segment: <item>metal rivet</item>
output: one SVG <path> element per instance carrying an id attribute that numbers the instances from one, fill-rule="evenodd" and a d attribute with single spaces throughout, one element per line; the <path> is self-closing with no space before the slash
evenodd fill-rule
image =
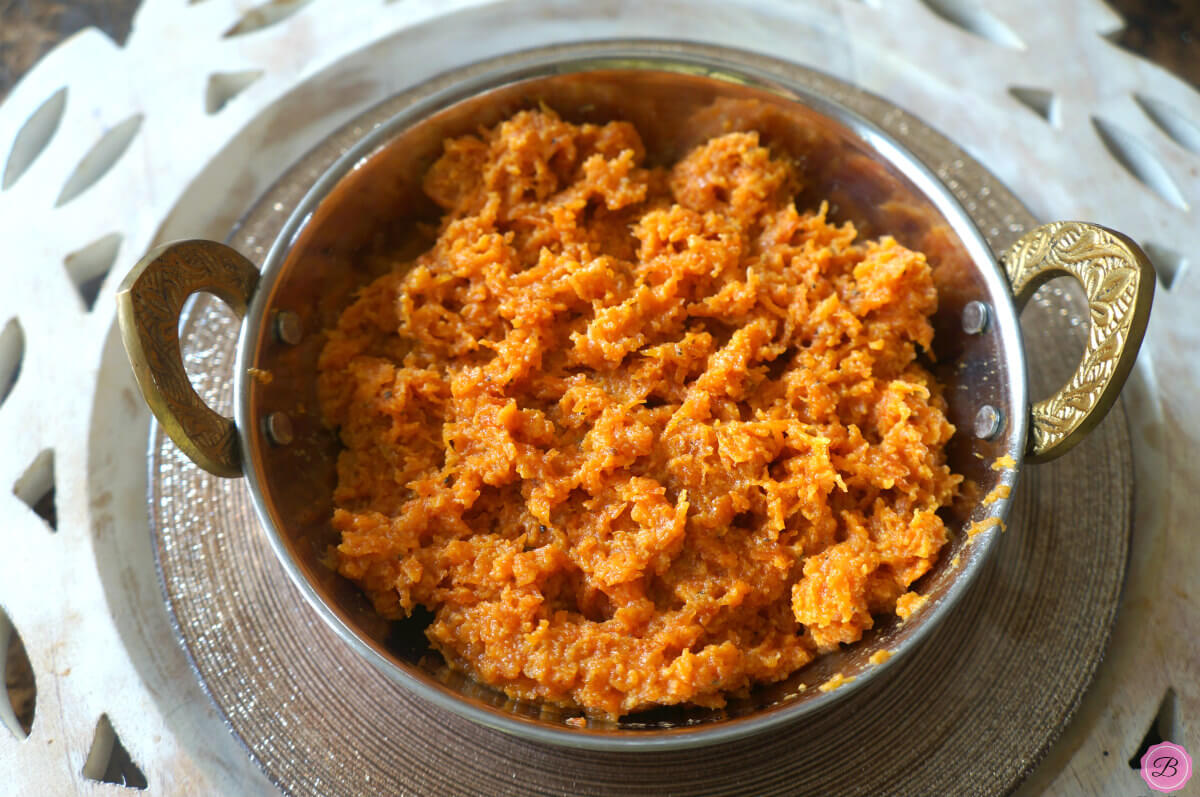
<path id="1" fill-rule="evenodd" d="M 289 416 L 282 412 L 273 412 L 268 415 L 265 422 L 266 435 L 272 443 L 283 446 L 290 444 L 293 440 L 293 431 Z"/>
<path id="2" fill-rule="evenodd" d="M 980 334 L 986 329 L 989 319 L 989 309 L 987 305 L 979 301 L 971 301 L 964 306 L 962 313 L 962 322 L 964 331 L 969 334 Z"/>
<path id="3" fill-rule="evenodd" d="M 290 345 L 296 345 L 300 343 L 303 337 L 303 329 L 299 317 L 291 311 L 282 311 L 276 314 L 275 325 L 275 332 L 278 339 L 283 342 Z"/>
<path id="4" fill-rule="evenodd" d="M 1001 431 L 1004 421 L 1003 413 L 990 405 L 984 405 L 977 413 L 974 424 L 974 429 L 976 436 L 982 439 L 990 439 L 994 437 Z"/>

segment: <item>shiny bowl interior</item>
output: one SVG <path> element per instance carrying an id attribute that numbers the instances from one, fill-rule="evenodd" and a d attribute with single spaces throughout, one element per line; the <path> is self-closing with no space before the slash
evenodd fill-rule
<path id="1" fill-rule="evenodd" d="M 786 79 L 788 65 L 720 48 L 649 43 L 601 43 L 523 53 L 468 68 L 384 103 L 391 113 L 371 130 L 366 123 L 378 109 L 355 121 L 369 131 L 343 155 L 298 204 L 268 255 L 238 345 L 236 417 L 251 494 L 276 552 L 305 597 L 348 644 L 398 682 L 433 702 L 488 725 L 544 742 L 602 749 L 647 749 L 705 744 L 748 735 L 817 711 L 885 673 L 954 606 L 996 546 L 992 531 L 969 540 L 964 530 L 973 521 L 1007 514 L 1008 499 L 986 506 L 979 499 L 1001 483 L 1014 487 L 1024 448 L 1028 407 L 1019 329 L 1006 282 L 985 242 L 957 202 L 926 168 L 881 131 L 846 109 Z M 935 567 L 914 586 L 929 599 L 911 620 L 883 619 L 858 643 L 819 659 L 783 682 L 760 687 L 718 710 L 674 706 L 630 715 L 616 723 L 592 718 L 576 728 L 581 711 L 516 701 L 449 668 L 426 643 L 421 616 L 390 624 L 376 616 L 358 589 L 322 563 L 337 539 L 330 525 L 338 441 L 322 422 L 315 387 L 316 362 L 328 329 L 356 289 L 379 273 L 372 252 L 405 247 L 415 256 L 431 243 L 422 225 L 437 219 L 437 210 L 421 191 L 421 179 L 447 137 L 466 134 L 542 102 L 572 122 L 628 119 L 642 132 L 651 162 L 671 162 L 692 146 L 729 129 L 757 129 L 767 144 L 801 162 L 805 186 L 796 203 L 804 210 L 828 199 L 834 220 L 853 220 L 864 237 L 888 234 L 929 256 L 940 297 L 930 366 L 947 388 L 950 420 L 959 430 L 947 448 L 951 466 L 967 479 L 961 500 L 942 512 L 952 536 Z M 972 432 L 975 415 L 984 403 L 999 409 L 1005 421 L 1001 433 L 985 441 Z M 973 299 L 992 307 L 991 322 L 983 334 L 964 334 L 962 308 Z M 277 411 L 290 417 L 294 441 L 282 446 L 270 443 L 263 419 Z M 276 321 L 283 310 L 297 315 L 305 335 L 297 345 L 280 340 Z M 816 688 L 838 672 L 852 682 L 829 693 Z M 1006 454 L 1017 464 L 995 471 L 989 465 Z M 250 367 L 272 373 L 270 382 L 247 376 Z M 881 649 L 894 655 L 879 665 L 869 661 Z"/>

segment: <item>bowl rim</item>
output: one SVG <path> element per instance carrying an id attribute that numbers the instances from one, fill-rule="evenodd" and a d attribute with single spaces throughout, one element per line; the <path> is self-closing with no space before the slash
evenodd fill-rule
<path id="1" fill-rule="evenodd" d="M 677 72 L 751 86 L 804 106 L 843 125 L 876 155 L 900 172 L 945 218 L 971 258 L 991 295 L 1010 297 L 994 307 L 1000 349 L 1005 353 L 1012 407 L 1025 409 L 1007 420 L 1007 454 L 1013 459 L 1013 489 L 1021 471 L 1027 431 L 1028 395 L 1026 363 L 1016 311 L 1006 279 L 989 245 L 958 199 L 921 160 L 894 137 L 847 106 L 787 77 L 787 70 L 818 70 L 750 51 L 714 45 L 659 39 L 609 39 L 547 46 L 512 52 L 456 68 L 387 98 L 357 115 L 368 114 L 380 105 L 411 96 L 412 101 L 361 137 L 323 172 L 293 208 L 263 259 L 260 279 L 239 332 L 234 363 L 234 415 L 251 502 L 276 557 L 302 595 L 340 639 L 396 683 L 441 708 L 485 726 L 534 741 L 573 748 L 604 751 L 659 751 L 704 746 L 740 739 L 796 722 L 802 716 L 826 710 L 894 667 L 925 640 L 962 599 L 996 550 L 996 531 L 984 532 L 971 545 L 977 552 L 935 606 L 923 610 L 919 626 L 892 650 L 893 655 L 852 682 L 806 701 L 779 708 L 761 716 L 751 715 L 718 722 L 647 731 L 557 727 L 471 702 L 431 678 L 403 668 L 368 641 L 319 595 L 293 556 L 264 498 L 264 486 L 250 452 L 263 444 L 261 427 L 253 418 L 247 374 L 271 309 L 270 300 L 286 259 L 319 204 L 343 178 L 361 166 L 399 133 L 437 112 L 484 93 L 528 80 L 562 74 L 607 70 Z M 1004 501 L 997 516 L 1004 520 L 1012 501 Z"/>

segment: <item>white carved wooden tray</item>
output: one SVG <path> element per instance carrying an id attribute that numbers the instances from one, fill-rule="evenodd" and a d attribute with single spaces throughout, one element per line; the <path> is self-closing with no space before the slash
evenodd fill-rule
<path id="1" fill-rule="evenodd" d="M 1143 356 L 1126 395 L 1136 462 L 1136 517 L 1126 592 L 1106 662 L 1063 738 L 1022 789 L 1031 794 L 1130 794 L 1145 790 L 1129 761 L 1150 726 L 1200 751 L 1200 550 L 1195 519 L 1200 513 L 1200 368 L 1192 358 L 1200 349 L 1200 278 L 1187 259 L 1200 249 L 1200 97 L 1184 84 L 1108 42 L 1121 23 L 1099 0 L 1011 0 L 987 12 L 974 0 L 834 0 L 533 2 L 281 0 L 258 7 L 234 0 L 146 0 L 123 49 L 95 31 L 84 31 L 47 56 L 0 105 L 0 229 L 7 259 L 0 299 L 0 514 L 8 546 L 0 565 L 0 651 L 15 627 L 36 675 L 36 709 L 28 737 L 1 699 L 0 772 L 16 794 L 119 793 L 112 750 L 125 751 L 152 794 L 277 793 L 229 735 L 195 681 L 168 623 L 154 569 L 147 522 L 145 465 L 148 422 L 113 328 L 113 293 L 121 275 L 156 241 L 186 236 L 220 238 L 272 181 L 321 137 L 370 104 L 453 65 L 526 46 L 582 38 L 670 35 L 756 50 L 818 68 L 889 98 L 955 140 L 1005 182 L 1041 218 L 1085 218 L 1125 231 L 1145 243 L 1162 277 Z"/>

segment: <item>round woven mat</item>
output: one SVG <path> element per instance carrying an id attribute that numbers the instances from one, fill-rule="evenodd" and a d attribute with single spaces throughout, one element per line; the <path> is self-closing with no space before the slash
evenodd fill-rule
<path id="1" fill-rule="evenodd" d="M 430 795 L 753 794 L 1004 794 L 1039 761 L 1069 718 L 1103 655 L 1125 572 L 1132 508 L 1132 449 L 1120 404 L 1077 450 L 1049 465 L 1027 466 L 996 554 L 966 598 L 926 642 L 887 674 L 813 719 L 781 731 L 716 747 L 673 752 L 608 754 L 541 746 L 484 728 L 418 700 L 351 653 L 294 589 L 257 522 L 243 481 L 214 478 L 193 466 L 156 426 L 150 440 L 150 521 L 167 604 L 197 676 L 249 753 L 284 792 L 296 795 L 426 794 Z M 903 140 L 958 194 L 994 248 L 1000 250 L 1034 222 L 1018 200 L 970 157 L 921 122 L 879 99 L 798 66 L 786 76 L 848 104 Z M 1035 399 L 1052 392 L 1076 366 L 1087 308 L 1074 291 L 1047 286 L 1021 316 Z M 386 103 L 353 122 L 289 171 L 257 204 L 230 239 L 234 245 L 258 262 L 292 206 L 323 169 L 362 131 L 393 111 Z M 218 303 L 201 296 L 185 318 L 185 361 L 202 396 L 229 416 L 237 321 Z"/>

